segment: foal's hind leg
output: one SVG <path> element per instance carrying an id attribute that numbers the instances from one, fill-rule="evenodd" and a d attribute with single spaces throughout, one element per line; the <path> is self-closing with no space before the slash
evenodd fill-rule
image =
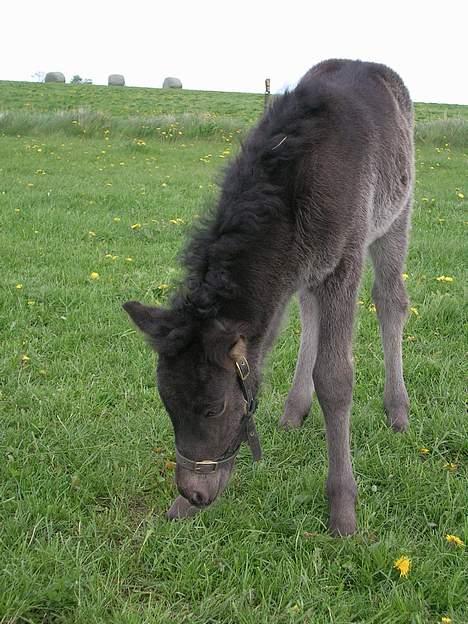
<path id="1" fill-rule="evenodd" d="M 408 425 L 409 400 L 403 377 L 402 352 L 402 334 L 408 307 L 408 300 L 402 274 L 407 248 L 409 211 L 409 207 L 400 215 L 386 234 L 372 244 L 369 249 L 374 268 L 375 278 L 372 293 L 376 308 L 379 321 L 384 352 L 385 370 L 384 405 L 387 415 L 389 425 L 396 431 L 404 431 Z"/>
<path id="2" fill-rule="evenodd" d="M 295 371 L 293 385 L 288 395 L 284 412 L 280 420 L 280 426 L 290 429 L 297 428 L 301 426 L 311 407 L 314 388 L 312 375 L 317 355 L 319 313 L 317 299 L 309 290 L 304 289 L 299 294 L 301 321 L 302 328 L 300 349 Z"/>

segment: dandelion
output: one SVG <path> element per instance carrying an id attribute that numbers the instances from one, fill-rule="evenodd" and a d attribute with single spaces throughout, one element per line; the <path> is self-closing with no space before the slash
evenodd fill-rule
<path id="1" fill-rule="evenodd" d="M 464 547 L 464 542 L 458 536 L 449 534 L 446 534 L 445 537 L 446 541 L 449 543 L 459 547 Z"/>
<path id="2" fill-rule="evenodd" d="M 142 228 L 140 227 L 142 227 L 140 223 L 133 223 L 135 224 L 131 225 L 131 229 L 134 230 L 138 230 Z"/>
<path id="3" fill-rule="evenodd" d="M 128 262 L 133 262 L 133 258 L 131 257 L 127 257 L 124 259 Z"/>
<path id="4" fill-rule="evenodd" d="M 35 171 L 36 175 L 46 175 L 46 171 L 42 170 L 43 169 L 39 169 Z"/>
<path id="5" fill-rule="evenodd" d="M 146 142 L 144 140 L 140 139 L 136 139 L 135 141 L 138 146 L 145 146 L 146 144 Z"/>
<path id="6" fill-rule="evenodd" d="M 409 274 L 405 273 L 402 273 L 402 279 L 405 281 L 409 278 Z"/>
<path id="7" fill-rule="evenodd" d="M 457 192 L 457 197 L 460 199 L 464 199 L 464 194 L 461 192 Z"/>
<path id="8" fill-rule="evenodd" d="M 119 217 L 115 217 L 114 216 L 113 221 L 117 223 L 121 221 L 121 218 Z"/>
<path id="9" fill-rule="evenodd" d="M 419 450 L 419 452 L 421 455 L 425 455 L 425 456 L 429 454 L 430 452 L 430 450 L 429 449 L 425 447 L 421 447 Z"/>
<path id="10" fill-rule="evenodd" d="M 22 283 L 18 283 L 17 285 L 16 283 L 16 289 L 21 290 L 19 289 L 23 289 L 23 285 Z"/>
<path id="11" fill-rule="evenodd" d="M 404 555 L 397 559 L 392 566 L 400 572 L 400 577 L 405 576 L 403 577 L 407 577 L 411 569 L 411 560 L 406 556 Z"/>
<path id="12" fill-rule="evenodd" d="M 95 272 L 91 272 L 89 277 L 90 277 L 91 280 L 98 280 L 100 278 L 99 273 Z"/>
<path id="13" fill-rule="evenodd" d="M 456 463 L 450 462 L 448 462 L 444 464 L 443 468 L 450 472 L 456 472 L 458 466 Z"/>
<path id="14" fill-rule="evenodd" d="M 176 219 L 170 219 L 169 222 L 175 224 L 183 224 L 185 223 L 183 219 L 179 218 L 174 218 Z"/>
<path id="15" fill-rule="evenodd" d="M 411 307 L 410 310 L 411 313 L 418 317 L 419 316 L 419 312 L 416 307 Z"/>
<path id="16" fill-rule="evenodd" d="M 97 234 L 93 231 L 88 231 L 88 235 L 91 237 L 95 237 L 96 235 Z"/>
<path id="17" fill-rule="evenodd" d="M 22 365 L 23 364 L 27 364 L 30 360 L 30 358 L 27 354 L 23 354 L 21 358 Z"/>
<path id="18" fill-rule="evenodd" d="M 30 307 L 31 306 L 35 305 L 36 302 L 33 300 L 28 300 L 27 303 Z"/>
<path id="19" fill-rule="evenodd" d="M 376 308 L 375 304 L 370 304 L 368 308 L 369 311 L 374 313 L 376 312 Z"/>
<path id="20" fill-rule="evenodd" d="M 451 618 L 447 616 L 443 616 L 441 619 L 441 620 L 440 624 L 452 624 L 452 620 Z"/>
<path id="21" fill-rule="evenodd" d="M 437 281 L 442 282 L 453 282 L 454 280 L 454 278 L 450 276 L 440 275 L 442 276 L 436 277 L 436 279 Z"/>

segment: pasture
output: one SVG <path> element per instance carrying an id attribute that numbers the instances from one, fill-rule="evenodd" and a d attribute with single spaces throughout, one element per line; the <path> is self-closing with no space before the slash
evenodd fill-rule
<path id="1" fill-rule="evenodd" d="M 120 307 L 128 299 L 163 303 L 179 275 L 177 254 L 193 222 L 215 198 L 222 165 L 238 151 L 239 139 L 262 110 L 263 95 L 179 92 L 145 89 L 0 83 L 0 345 L 0 623 L 238 624 L 405 624 L 468 623 L 466 547 L 450 536 L 468 542 L 467 481 L 468 430 L 464 402 L 467 340 L 463 290 L 466 263 L 468 106 L 416 105 L 417 119 L 425 133 L 417 143 L 417 183 L 406 282 L 412 304 L 404 339 L 405 377 L 411 403 L 409 433 L 397 436 L 386 427 L 382 404 L 383 364 L 377 321 L 370 294 L 371 270 L 363 278 L 355 336 L 356 376 L 352 424 L 352 453 L 359 494 L 357 536 L 335 540 L 326 533 L 327 506 L 324 494 L 326 451 L 322 418 L 316 402 L 301 431 L 283 432 L 276 427 L 293 374 L 299 339 L 299 321 L 295 302 L 267 367 L 256 420 L 264 449 L 264 461 L 253 465 L 248 448 L 242 448 L 230 486 L 214 507 L 186 522 L 167 523 L 163 516 L 176 494 L 173 482 L 174 454 L 172 429 L 154 387 L 154 356 Z M 393 566 L 401 556 L 412 560 L 407 576 Z"/>

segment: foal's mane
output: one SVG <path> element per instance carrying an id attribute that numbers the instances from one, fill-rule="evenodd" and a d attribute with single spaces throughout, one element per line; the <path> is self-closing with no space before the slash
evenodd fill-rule
<path id="1" fill-rule="evenodd" d="M 216 317 L 223 302 L 234 299 L 239 293 L 238 284 L 231 270 L 232 262 L 263 236 L 268 235 L 268 224 L 279 219 L 291 219 L 291 194 L 294 190 L 297 165 L 303 155 L 310 149 L 320 112 L 325 105 L 315 83 L 314 88 L 304 84 L 298 86 L 295 90 L 276 97 L 263 116 L 259 123 L 248 135 L 238 155 L 226 170 L 217 204 L 211 208 L 195 227 L 181 256 L 181 260 L 186 272 L 184 280 L 171 302 L 172 308 L 191 318 L 204 319 Z"/>

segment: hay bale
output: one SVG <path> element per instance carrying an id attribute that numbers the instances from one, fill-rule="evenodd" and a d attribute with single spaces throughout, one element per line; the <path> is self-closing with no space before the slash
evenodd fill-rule
<path id="1" fill-rule="evenodd" d="M 47 83 L 65 83 L 65 77 L 63 73 L 59 72 L 48 72 L 45 77 L 44 82 Z"/>
<path id="2" fill-rule="evenodd" d="M 110 74 L 108 78 L 108 86 L 125 86 L 125 80 L 123 75 L 119 74 Z"/>
<path id="3" fill-rule="evenodd" d="M 163 88 L 182 88 L 182 83 L 179 78 L 173 77 L 166 77 L 164 80 L 163 84 Z"/>

